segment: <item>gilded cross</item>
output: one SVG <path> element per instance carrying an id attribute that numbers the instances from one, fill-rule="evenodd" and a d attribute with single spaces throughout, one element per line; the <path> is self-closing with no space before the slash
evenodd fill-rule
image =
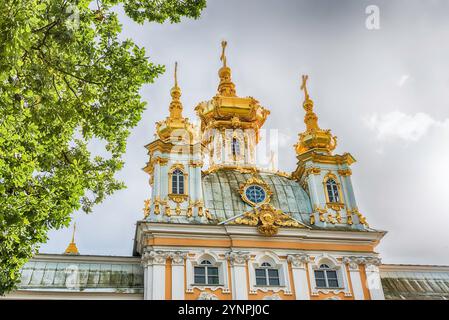
<path id="1" fill-rule="evenodd" d="M 226 67 L 226 62 L 225 49 L 227 45 L 227 41 L 223 41 L 221 42 L 222 48 L 222 53 L 220 59 L 222 62 L 223 60 L 223 67 Z"/>
<path id="2" fill-rule="evenodd" d="M 300 89 L 304 91 L 305 96 L 305 100 L 308 100 L 309 98 L 309 97 L 306 85 L 307 84 L 308 76 L 309 75 L 302 75 L 302 84 L 300 88 Z"/>

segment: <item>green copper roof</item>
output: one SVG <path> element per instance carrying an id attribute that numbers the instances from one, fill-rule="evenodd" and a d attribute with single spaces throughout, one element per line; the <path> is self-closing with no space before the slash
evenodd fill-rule
<path id="1" fill-rule="evenodd" d="M 21 282 L 18 289 L 21 290 L 41 290 L 40 289 L 60 291 L 85 291 L 108 292 L 138 293 L 143 292 L 143 270 L 139 262 L 132 258 L 127 261 L 116 261 L 106 258 L 89 258 L 89 256 L 84 256 L 68 257 L 64 255 L 41 255 L 42 258 L 37 257 L 26 263 L 21 272 Z"/>
<path id="2" fill-rule="evenodd" d="M 223 221 L 248 211 L 253 208 L 243 201 L 239 192 L 240 183 L 242 184 L 252 177 L 262 179 L 269 187 L 273 193 L 271 197 L 271 204 L 275 207 L 280 209 L 285 213 L 304 223 L 308 224 L 309 216 L 312 211 L 309 196 L 297 182 L 286 177 L 273 173 L 265 173 L 261 172 L 256 174 L 248 173 L 242 173 L 236 170 L 219 170 L 203 176 L 203 193 L 205 205 L 210 211 L 213 218 Z"/>
<path id="3" fill-rule="evenodd" d="M 440 271 L 438 267 L 430 267 L 429 270 L 422 271 L 419 266 L 406 266 L 405 270 L 400 270 L 401 265 L 393 266 L 381 268 L 381 280 L 386 300 L 449 300 L 449 271 L 447 267 L 445 271 Z M 394 267 L 398 270 L 388 270 Z"/>

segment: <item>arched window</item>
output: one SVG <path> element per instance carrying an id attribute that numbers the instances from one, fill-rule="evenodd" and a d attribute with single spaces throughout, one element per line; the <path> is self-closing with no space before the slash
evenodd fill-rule
<path id="1" fill-rule="evenodd" d="M 183 172 L 179 169 L 175 169 L 172 174 L 172 193 L 175 194 L 184 194 L 184 176 Z"/>
<path id="2" fill-rule="evenodd" d="M 319 268 L 314 271 L 315 279 L 317 288 L 338 288 L 339 286 L 337 274 L 336 270 L 329 267 L 329 265 L 325 264 L 321 264 Z"/>
<path id="3" fill-rule="evenodd" d="M 240 144 L 238 139 L 233 137 L 231 146 L 232 150 L 232 155 L 235 156 L 239 156 L 240 154 Z"/>
<path id="4" fill-rule="evenodd" d="M 204 285 L 218 285 L 219 283 L 219 274 L 218 267 L 212 265 L 212 263 L 208 260 L 203 260 L 200 264 L 199 266 L 195 266 L 194 269 L 194 282 L 195 284 Z"/>
<path id="5" fill-rule="evenodd" d="M 335 180 L 331 178 L 326 181 L 326 186 L 328 197 L 329 202 L 334 203 L 339 203 L 340 201 L 338 186 Z"/>
<path id="6" fill-rule="evenodd" d="M 279 270 L 272 267 L 270 263 L 265 262 L 263 263 L 262 263 L 260 267 L 255 269 L 256 283 L 256 285 L 261 286 L 280 286 Z"/>

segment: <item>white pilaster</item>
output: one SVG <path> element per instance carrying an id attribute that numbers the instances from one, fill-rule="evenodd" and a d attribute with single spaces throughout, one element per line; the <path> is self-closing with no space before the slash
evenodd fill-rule
<path id="1" fill-rule="evenodd" d="M 153 284 L 152 280 L 153 272 L 152 268 L 153 268 L 152 262 L 152 258 L 149 257 L 148 253 L 145 253 L 142 257 L 142 264 L 144 271 L 144 300 L 152 300 L 152 290 Z"/>
<path id="2" fill-rule="evenodd" d="M 184 300 L 185 298 L 184 296 L 185 288 L 184 289 L 185 284 L 184 269 L 185 259 L 188 253 L 182 252 L 173 252 L 170 256 L 172 260 L 172 300 Z"/>
<path id="3" fill-rule="evenodd" d="M 366 276 L 367 280 L 367 286 L 369 290 L 370 294 L 372 300 L 385 300 L 385 298 L 382 285 L 378 266 L 382 263 L 379 258 L 373 258 L 367 260 L 365 267 Z"/>
<path id="4" fill-rule="evenodd" d="M 288 255 L 287 259 L 291 263 L 293 279 L 296 297 L 297 300 L 310 300 L 309 287 L 307 279 L 307 273 L 306 268 L 309 261 L 308 255 L 304 254 L 296 254 L 294 255 Z"/>
<path id="5" fill-rule="evenodd" d="M 148 299 L 155 300 L 165 300 L 165 272 L 166 260 L 169 255 L 167 252 L 161 251 L 150 251 L 143 254 L 152 266 L 149 268 L 147 268 L 147 277 L 148 281 L 151 279 L 150 283 L 151 287 L 144 289 L 147 291 L 147 295 Z M 144 283 L 147 285 L 148 282 Z"/>
<path id="6" fill-rule="evenodd" d="M 353 293 L 355 301 L 356 300 L 364 300 L 364 296 L 362 283 L 359 266 L 363 261 L 358 257 L 346 257 L 342 260 L 347 266 L 349 269 L 350 277 L 352 285 Z"/>
<path id="7" fill-rule="evenodd" d="M 227 260 L 229 260 L 231 264 L 232 276 L 232 294 L 233 300 L 248 300 L 248 292 L 247 281 L 246 266 L 250 256 L 247 252 L 236 251 L 231 251 L 226 254 Z"/>

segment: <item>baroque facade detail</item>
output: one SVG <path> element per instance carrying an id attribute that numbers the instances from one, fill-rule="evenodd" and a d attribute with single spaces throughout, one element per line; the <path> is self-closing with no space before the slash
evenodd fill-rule
<path id="1" fill-rule="evenodd" d="M 374 289 L 367 287 L 363 278 L 376 279 L 378 261 L 373 249 L 385 233 L 369 228 L 364 216 L 359 212 L 351 180 L 351 165 L 356 160 L 348 153 L 334 154 L 338 139 L 330 131 L 319 126 L 317 113 L 307 87 L 309 76 L 302 76 L 303 104 L 305 130 L 298 135 L 298 141 L 291 153 L 298 160 L 296 168 L 291 174 L 277 170 L 260 168 L 256 161 L 256 150 L 261 139 L 261 129 L 271 112 L 252 96 L 240 97 L 232 78 L 232 72 L 226 55 L 227 41 L 222 44 L 217 92 L 209 100 L 198 103 L 194 109 L 200 123 L 195 127 L 182 114 L 181 90 L 177 78 L 176 64 L 168 118 L 156 124 L 156 139 L 147 145 L 149 160 L 144 170 L 150 175 L 151 196 L 144 204 L 144 220 L 138 222 L 136 235 L 135 254 L 142 255 L 142 262 L 146 269 L 146 281 L 153 286 L 146 296 L 153 299 L 167 298 L 206 299 L 368 299 L 366 292 Z M 171 282 L 171 288 L 155 288 Z M 383 296 L 373 291 L 374 298 Z M 361 250 L 366 256 L 356 256 Z"/>

